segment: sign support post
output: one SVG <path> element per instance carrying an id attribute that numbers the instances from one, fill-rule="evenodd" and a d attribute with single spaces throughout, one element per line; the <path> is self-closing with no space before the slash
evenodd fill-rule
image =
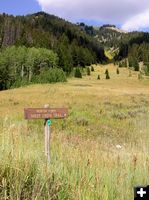
<path id="1" fill-rule="evenodd" d="M 47 159 L 47 161 L 51 162 L 50 161 L 50 126 L 48 124 L 48 119 L 45 119 L 44 128 L 44 130 L 45 134 L 44 132 L 45 136 L 45 155 Z M 49 108 L 49 105 L 47 104 L 43 106 L 45 107 L 43 108 Z"/>
<path id="2" fill-rule="evenodd" d="M 45 119 L 44 128 L 44 130 L 45 134 L 44 132 L 45 136 L 45 156 L 46 156 L 48 161 L 50 161 L 50 126 L 48 126 L 48 121 L 49 120 Z"/>
<path id="3" fill-rule="evenodd" d="M 45 146 L 45 155 L 48 161 L 50 162 L 50 144 L 51 130 L 50 125 L 51 127 L 51 120 L 49 119 L 61 119 L 67 117 L 68 113 L 68 109 L 66 108 L 49 108 L 49 106 L 48 104 L 43 107 L 45 108 L 26 108 L 24 109 L 24 113 L 25 119 L 31 120 L 29 119 L 44 119 L 44 134 L 45 140 L 44 138 Z"/>

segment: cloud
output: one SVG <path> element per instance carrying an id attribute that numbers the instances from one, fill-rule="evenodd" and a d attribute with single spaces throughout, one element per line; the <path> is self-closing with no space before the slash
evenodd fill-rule
<path id="1" fill-rule="evenodd" d="M 129 31 L 138 30 L 149 28 L 149 9 L 144 12 L 134 16 L 127 21 L 123 24 L 122 29 Z"/>
<path id="2" fill-rule="evenodd" d="M 132 21 L 133 28 L 140 28 L 140 27 L 143 22 L 144 26 L 144 27 L 149 25 L 146 19 L 146 18 L 149 19 L 149 13 L 147 17 L 147 13 L 146 9 L 148 9 L 149 11 L 149 0 L 76 0 L 72 1 L 68 0 L 37 0 L 43 11 L 50 13 L 74 22 L 80 21 L 82 19 L 99 21 L 105 23 L 109 23 L 120 24 L 124 25 L 122 27 L 128 30 L 132 27 L 131 26 L 130 22 Z M 141 18 L 140 20 L 140 24 L 138 24 L 137 18 L 135 21 L 135 18 L 139 16 Z M 136 23 L 136 27 L 135 25 L 134 23 Z M 143 15 L 145 14 L 146 16 Z"/>

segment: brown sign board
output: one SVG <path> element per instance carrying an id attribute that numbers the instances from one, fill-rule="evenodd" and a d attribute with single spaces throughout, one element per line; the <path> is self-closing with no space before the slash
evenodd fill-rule
<path id="1" fill-rule="evenodd" d="M 68 113 L 68 109 L 66 108 L 25 108 L 24 111 L 24 115 L 25 119 L 58 119 L 67 117 Z"/>

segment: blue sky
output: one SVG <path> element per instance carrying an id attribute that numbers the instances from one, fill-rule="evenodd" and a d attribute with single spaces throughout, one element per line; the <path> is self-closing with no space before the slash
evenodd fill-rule
<path id="1" fill-rule="evenodd" d="M 149 30 L 149 0 L 72 0 L 74 1 L 66 0 L 0 0 L 0 13 L 4 12 L 9 14 L 18 15 L 24 15 L 34 13 L 40 11 L 44 11 L 50 14 L 53 14 L 60 17 L 73 22 L 84 22 L 90 25 L 96 25 L 107 24 L 107 23 L 116 25 L 121 28 L 127 31 L 138 30 Z"/>
<path id="2" fill-rule="evenodd" d="M 4 12 L 8 14 L 19 15 L 25 15 L 31 13 L 38 12 L 36 11 L 41 11 L 41 8 L 36 0 L 0 0 L 0 13 L 3 13 Z"/>

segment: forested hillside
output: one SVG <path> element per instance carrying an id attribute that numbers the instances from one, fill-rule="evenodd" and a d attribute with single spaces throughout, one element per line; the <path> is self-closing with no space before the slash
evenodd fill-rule
<path id="1" fill-rule="evenodd" d="M 84 30 L 86 33 L 87 34 L 95 38 L 99 46 L 103 47 L 105 51 L 109 51 L 111 54 L 113 58 L 114 56 L 116 60 L 120 60 L 124 58 L 128 57 L 128 47 L 134 45 L 132 44 L 136 44 L 140 45 L 143 43 L 148 43 L 149 38 L 148 40 L 149 34 L 148 33 L 133 31 L 135 32 L 126 32 L 118 28 L 114 25 L 106 24 L 100 27 L 98 27 L 88 26 L 83 23 L 79 23 L 81 24 L 78 24 L 82 30 Z"/>
<path id="2" fill-rule="evenodd" d="M 0 47 L 1 51 L 0 56 L 0 89 L 7 89 L 15 85 L 19 85 L 23 83 L 29 83 L 38 79 L 34 78 L 37 77 L 42 72 L 49 69 L 52 69 L 54 66 L 63 70 L 66 74 L 66 75 L 71 73 L 74 67 L 84 67 L 90 65 L 94 63 L 105 62 L 107 59 L 104 53 L 104 49 L 99 46 L 94 38 L 87 34 L 81 28 L 76 25 L 59 18 L 52 15 L 47 14 L 43 12 L 40 12 L 35 14 L 24 16 L 11 16 L 4 14 L 0 15 Z M 57 58 L 54 65 L 48 65 L 53 62 L 53 57 Z M 47 53 L 45 49 L 51 50 Z M 57 79 L 54 79 L 55 82 Z M 13 48 L 9 47 L 13 46 Z M 53 80 L 53 78 L 49 80 Z"/>
<path id="3" fill-rule="evenodd" d="M 129 43 L 129 41 L 142 36 L 144 34 L 141 32 L 126 32 L 118 28 L 114 25 L 107 24 L 100 27 L 96 28 L 95 29 L 94 35 L 97 39 L 100 45 L 104 47 L 105 48 L 120 48 L 122 44 L 127 43 Z"/>
<path id="4" fill-rule="evenodd" d="M 64 65 L 67 65 L 65 57 L 67 57 L 67 62 L 72 65 L 84 65 L 99 61 L 101 61 L 105 59 L 104 55 L 104 51 L 98 46 L 93 38 L 90 37 L 76 25 L 73 24 L 52 15 L 47 14 L 43 12 L 40 12 L 35 14 L 26 16 L 19 16 L 15 17 L 6 15 L 7 14 L 0 15 L 0 47 L 6 47 L 12 45 L 18 45 L 16 46 L 24 45 L 27 47 L 39 47 L 52 49 L 59 54 L 59 55 L 64 61 L 60 63 L 64 68 Z M 84 54 L 88 56 L 84 57 Z M 65 69 L 69 71 L 71 69 Z"/>
<path id="5" fill-rule="evenodd" d="M 119 53 L 115 58 L 115 60 L 120 60 L 118 61 L 128 58 L 128 61 L 129 67 L 133 68 L 137 71 L 140 71 L 147 75 L 149 75 L 149 33 L 138 32 L 136 36 L 137 37 L 133 37 L 126 41 L 121 44 L 119 48 L 120 48 Z M 144 66 L 143 69 L 140 69 L 139 67 L 139 63 L 142 62 L 143 62 Z"/>

